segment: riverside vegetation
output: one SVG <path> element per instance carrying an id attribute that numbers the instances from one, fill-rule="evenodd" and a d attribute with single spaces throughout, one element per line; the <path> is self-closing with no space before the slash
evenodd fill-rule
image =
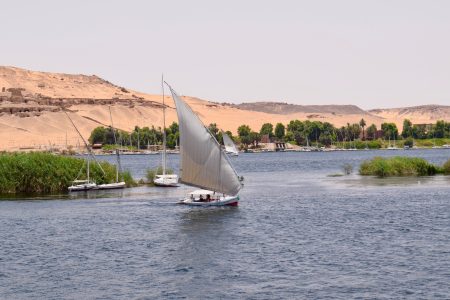
<path id="1" fill-rule="evenodd" d="M 339 128 L 328 122 L 291 120 L 287 125 L 278 122 L 275 126 L 270 123 L 264 123 L 258 133 L 247 125 L 242 125 L 237 128 L 238 135 L 233 136 L 230 131 L 225 132 L 242 148 L 257 148 L 264 136 L 268 136 L 272 141 L 286 142 L 301 146 L 311 145 L 328 147 L 333 146 L 340 148 L 373 149 L 387 148 L 392 145 L 399 147 L 409 146 L 428 147 L 450 144 L 450 122 L 438 121 L 434 124 L 414 124 L 408 119 L 404 119 L 402 132 L 400 133 L 395 123 L 383 123 L 379 129 L 375 124 L 367 125 L 365 120 L 361 119 L 359 123 L 348 124 Z M 163 139 L 162 128 L 136 127 L 130 132 L 116 130 L 116 136 L 121 147 L 132 149 L 146 149 L 148 145 L 161 145 Z M 93 130 L 89 139 L 91 144 L 103 144 L 103 150 L 109 150 L 114 149 L 114 134 L 111 128 L 98 127 Z M 179 130 L 177 122 L 173 122 L 166 130 L 167 142 L 167 148 L 174 149 L 179 143 Z M 215 122 L 208 125 L 209 130 L 219 143 L 223 144 L 222 133 Z"/>
<path id="2" fill-rule="evenodd" d="M 54 155 L 50 153 L 42 152 L 36 152 L 32 153 L 0 153 L 0 194 L 39 193 L 54 193 L 66 191 L 76 177 L 80 175 L 79 179 L 85 179 L 87 165 L 85 159 L 65 156 Z M 90 170 L 90 176 L 97 184 L 110 183 L 115 181 L 116 171 L 116 167 L 106 162 L 99 162 L 105 172 L 105 175 L 95 163 L 91 163 Z M 129 172 L 124 172 L 120 174 L 120 178 L 125 181 L 127 187 L 132 186 L 136 184 Z"/>
<path id="3" fill-rule="evenodd" d="M 399 176 L 428 176 L 438 174 L 450 175 L 450 159 L 445 162 L 443 166 L 438 166 L 430 163 L 424 159 L 415 157 L 403 157 L 398 156 L 386 158 L 380 157 L 375 157 L 371 160 L 363 162 L 360 166 L 359 171 L 360 175 L 371 175 L 380 177 Z"/>

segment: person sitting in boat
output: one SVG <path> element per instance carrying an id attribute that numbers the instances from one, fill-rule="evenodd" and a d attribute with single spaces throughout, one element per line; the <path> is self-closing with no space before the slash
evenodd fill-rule
<path id="1" fill-rule="evenodd" d="M 211 201 L 211 197 L 208 193 L 206 197 L 206 202 L 210 202 Z"/>
<path id="2" fill-rule="evenodd" d="M 200 202 L 204 202 L 203 196 L 201 194 L 198 201 Z"/>

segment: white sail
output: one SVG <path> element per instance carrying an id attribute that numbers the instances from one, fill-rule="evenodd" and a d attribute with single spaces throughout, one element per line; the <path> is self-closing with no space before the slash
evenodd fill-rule
<path id="1" fill-rule="evenodd" d="M 225 150 L 227 153 L 231 153 L 237 155 L 239 153 L 234 143 L 230 137 L 222 130 L 222 134 L 225 148 Z"/>
<path id="2" fill-rule="evenodd" d="M 179 97 L 173 89 L 169 86 L 175 103 L 179 122 L 180 140 L 180 150 L 181 160 L 180 173 L 181 181 L 187 184 L 230 195 L 237 195 L 241 188 L 241 184 L 235 171 L 229 161 L 227 156 L 222 150 L 219 144 L 188 105 Z"/>

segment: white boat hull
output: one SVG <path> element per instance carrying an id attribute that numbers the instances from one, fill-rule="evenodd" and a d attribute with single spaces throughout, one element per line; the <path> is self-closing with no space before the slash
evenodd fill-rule
<path id="1" fill-rule="evenodd" d="M 68 188 L 69 192 L 84 191 L 92 190 L 97 188 L 97 185 L 94 183 L 85 183 L 87 184 L 83 184 L 73 185 L 69 187 Z"/>
<path id="2" fill-rule="evenodd" d="M 237 152 L 226 151 L 226 153 L 230 156 L 239 156 L 239 153 Z"/>
<path id="3" fill-rule="evenodd" d="M 155 186 L 164 187 L 178 187 L 178 183 L 172 183 L 164 182 L 160 182 L 154 181 Z"/>
<path id="4" fill-rule="evenodd" d="M 156 186 L 165 187 L 177 187 L 178 185 L 178 176 L 176 175 L 157 175 L 153 182 Z"/>
<path id="5" fill-rule="evenodd" d="M 97 189 L 101 190 L 112 189 L 122 189 L 126 187 L 126 186 L 125 182 L 117 182 L 119 183 L 102 184 L 97 186 Z"/>
<path id="6" fill-rule="evenodd" d="M 201 201 L 199 198 L 191 195 L 191 196 L 184 199 L 177 203 L 180 204 L 192 206 L 201 206 L 205 207 L 214 206 L 238 206 L 238 203 L 240 199 L 238 195 L 232 196 L 226 196 L 228 195 L 215 197 L 212 193 L 214 192 L 209 191 L 208 190 L 206 194 L 213 195 L 209 200 L 205 197 L 203 197 Z"/>

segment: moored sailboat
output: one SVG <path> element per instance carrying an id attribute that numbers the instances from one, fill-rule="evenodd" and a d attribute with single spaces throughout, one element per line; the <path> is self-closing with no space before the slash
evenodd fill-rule
<path id="1" fill-rule="evenodd" d="M 176 108 L 179 122 L 180 140 L 180 181 L 189 185 L 202 188 L 190 193 L 189 196 L 179 202 L 181 204 L 196 206 L 222 206 L 226 205 L 237 206 L 239 199 L 239 192 L 242 187 L 240 180 L 228 157 L 217 141 L 193 111 L 177 94 L 169 85 Z"/>
<path id="2" fill-rule="evenodd" d="M 86 180 L 79 180 L 78 177 L 75 179 L 70 187 L 68 187 L 69 192 L 73 192 L 103 189 L 118 189 L 123 188 L 126 186 L 125 182 L 118 182 L 119 176 L 120 157 L 117 155 L 117 161 L 118 163 L 116 169 L 116 183 L 102 184 L 98 185 L 90 179 L 90 161 L 91 157 L 95 162 L 101 171 L 105 176 L 105 172 L 101 166 L 95 158 L 95 156 L 91 150 L 91 149 L 86 141 L 79 131 L 75 124 L 68 114 L 64 110 L 64 112 L 68 118 L 78 134 L 82 140 L 87 150 L 88 155 L 87 160 L 87 169 Z M 116 150 L 116 154 L 119 155 L 117 148 Z"/>
<path id="3" fill-rule="evenodd" d="M 226 153 L 232 156 L 237 156 L 239 155 L 239 151 L 237 150 L 236 146 L 230 137 L 222 130 L 222 135 Z"/>
<path id="4" fill-rule="evenodd" d="M 87 191 L 90 190 L 95 189 L 97 188 L 97 184 L 93 181 L 90 178 L 90 158 L 92 158 L 98 165 L 101 171 L 104 173 L 104 171 L 100 164 L 95 160 L 95 157 L 92 152 L 88 144 L 84 138 L 79 131 L 75 124 L 65 110 L 64 112 L 73 126 L 76 131 L 82 140 L 88 152 L 86 173 L 86 179 L 84 180 L 79 180 L 78 178 L 80 174 L 82 169 L 81 168 L 80 172 L 77 177 L 72 183 L 72 185 L 68 187 L 69 192 Z"/>
<path id="5" fill-rule="evenodd" d="M 90 179 L 90 158 L 88 157 L 86 161 L 87 161 L 86 176 L 86 180 L 82 180 L 76 179 L 72 182 L 72 185 L 68 187 L 69 192 L 85 191 L 97 188 L 97 184 Z"/>
<path id="6" fill-rule="evenodd" d="M 156 174 L 153 182 L 156 186 L 167 187 L 178 187 L 178 175 L 174 174 L 167 174 L 167 145 L 166 147 L 167 141 L 166 133 L 165 118 L 165 112 L 164 81 L 162 77 L 162 92 L 163 114 L 163 141 L 162 164 L 162 174 Z"/>

